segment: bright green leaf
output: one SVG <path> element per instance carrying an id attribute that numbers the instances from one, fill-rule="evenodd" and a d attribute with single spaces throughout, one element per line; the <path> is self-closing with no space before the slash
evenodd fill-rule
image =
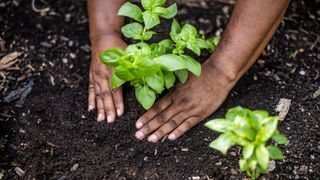
<path id="1" fill-rule="evenodd" d="M 177 11 L 177 6 L 178 5 L 174 4 L 170 6 L 166 9 L 166 12 L 160 14 L 160 16 L 166 19 L 170 19 L 174 17 L 177 13 L 178 9 Z"/>
<path id="2" fill-rule="evenodd" d="M 283 144 L 287 145 L 289 142 L 287 138 L 283 135 L 279 133 L 274 133 L 272 136 L 272 140 L 273 140 L 278 144 Z"/>
<path id="3" fill-rule="evenodd" d="M 254 152 L 254 148 L 255 148 L 253 144 L 246 144 L 248 145 L 244 146 L 243 150 L 242 154 L 243 152 L 243 158 L 246 159 L 250 158 Z"/>
<path id="4" fill-rule="evenodd" d="M 201 64 L 190 56 L 186 55 L 182 55 L 180 56 L 184 59 L 187 69 L 195 75 L 199 77 L 201 73 Z"/>
<path id="5" fill-rule="evenodd" d="M 172 54 L 167 54 L 155 58 L 154 61 L 155 62 L 162 65 L 165 69 L 166 70 L 170 71 L 174 71 L 187 68 L 183 60 L 180 56 Z"/>
<path id="6" fill-rule="evenodd" d="M 141 3 L 144 9 L 147 10 L 152 10 L 155 2 L 155 0 L 141 0 Z"/>
<path id="7" fill-rule="evenodd" d="M 233 122 L 229 120 L 223 119 L 213 119 L 215 120 L 211 120 L 205 123 L 205 126 L 210 129 L 215 131 L 223 133 L 228 131 L 228 127 L 229 128 L 232 126 Z"/>
<path id="8" fill-rule="evenodd" d="M 276 160 L 280 160 L 283 159 L 283 154 L 281 150 L 276 146 L 272 145 L 268 145 L 270 146 L 267 146 L 267 149 L 269 153 L 271 158 Z"/>
<path id="9" fill-rule="evenodd" d="M 247 160 L 243 159 L 240 159 L 239 162 L 240 170 L 241 172 L 245 171 L 248 167 Z"/>
<path id="10" fill-rule="evenodd" d="M 169 89 L 174 86 L 175 80 L 176 80 L 175 76 L 173 72 L 169 72 L 165 71 L 164 74 L 165 87 L 168 89 Z"/>
<path id="11" fill-rule="evenodd" d="M 125 16 L 133 19 L 139 22 L 143 22 L 142 13 L 142 11 L 138 6 L 131 3 L 129 2 L 125 2 L 127 3 L 123 4 L 119 10 L 118 15 L 123 16 Z"/>
<path id="12" fill-rule="evenodd" d="M 205 40 L 201 38 L 197 38 L 197 46 L 202 49 L 208 49 L 209 48 L 207 43 L 206 40 Z"/>
<path id="13" fill-rule="evenodd" d="M 144 12 L 143 13 L 143 18 L 145 25 L 147 29 L 150 29 L 159 24 L 160 24 L 160 19 L 158 14 L 151 11 L 146 11 Z"/>
<path id="14" fill-rule="evenodd" d="M 156 7 L 154 10 L 154 12 L 160 15 L 160 17 L 163 13 L 164 14 L 168 13 L 168 10 L 166 8 L 162 7 Z"/>
<path id="15" fill-rule="evenodd" d="M 265 141 L 266 141 L 271 138 L 272 134 L 273 135 L 277 128 L 278 121 L 276 120 L 271 120 L 269 121 L 260 128 L 260 130 L 257 135 L 258 136 L 260 140 Z M 270 117 L 266 118 L 264 119 L 270 119 Z"/>
<path id="16" fill-rule="evenodd" d="M 165 48 L 169 48 L 172 47 L 173 43 L 173 41 L 169 39 L 165 39 L 163 40 L 158 43 L 160 47 L 161 46 Z"/>
<path id="17" fill-rule="evenodd" d="M 124 36 L 128 38 L 139 39 L 141 39 L 141 36 L 143 32 L 143 27 L 140 23 L 134 22 L 135 23 L 131 23 L 126 25 L 121 28 L 121 30 Z"/>
<path id="18" fill-rule="evenodd" d="M 152 31 L 148 31 L 146 32 L 142 35 L 142 39 L 145 40 L 150 40 L 155 33 L 156 35 L 156 32 Z"/>
<path id="19" fill-rule="evenodd" d="M 181 83 L 183 84 L 187 81 L 188 77 L 188 71 L 184 69 L 182 69 L 180 70 L 174 71 L 174 73 Z"/>
<path id="20" fill-rule="evenodd" d="M 234 132 L 234 133 L 243 138 L 245 138 L 251 141 L 255 139 L 255 135 L 256 135 L 254 130 L 248 126 L 241 126 L 243 127 L 239 127 L 232 131 Z"/>
<path id="21" fill-rule="evenodd" d="M 221 135 L 218 138 L 211 142 L 209 146 L 214 149 L 218 150 L 219 151 L 224 155 L 226 155 L 227 151 L 231 146 L 235 144 L 235 139 L 234 135 L 233 135 L 230 133 L 225 133 Z"/>
<path id="22" fill-rule="evenodd" d="M 135 90 L 135 94 L 138 101 L 146 110 L 150 109 L 151 107 L 154 103 L 156 99 L 156 96 L 154 92 L 147 86 L 137 86 Z"/>
<path id="23" fill-rule="evenodd" d="M 119 66 L 115 69 L 114 73 L 116 76 L 123 80 L 128 81 L 129 81 L 135 78 L 135 77 L 128 69 L 121 66 Z"/>
<path id="24" fill-rule="evenodd" d="M 173 22 L 172 22 L 170 35 L 173 40 L 175 40 L 177 33 L 178 35 L 181 31 L 181 27 L 178 22 L 174 19 L 173 18 Z"/>
<path id="25" fill-rule="evenodd" d="M 160 70 L 160 73 L 153 74 L 145 77 L 146 82 L 148 86 L 152 88 L 153 90 L 159 94 L 164 90 L 164 81 L 163 76 Z"/>
<path id="26" fill-rule="evenodd" d="M 245 117 L 247 114 L 247 110 L 239 106 L 229 109 L 227 113 L 226 114 L 226 119 L 233 120 L 238 116 Z"/>
<path id="27" fill-rule="evenodd" d="M 264 145 L 260 145 L 256 148 L 255 152 L 255 156 L 256 154 L 257 161 L 263 171 L 265 171 L 267 169 L 269 162 L 269 153 L 267 149 Z"/>
<path id="28" fill-rule="evenodd" d="M 122 49 L 118 48 L 110 48 L 112 49 L 108 49 L 102 52 L 99 57 L 101 61 L 105 64 L 110 67 L 116 67 L 118 64 L 117 59 L 125 55 Z"/>
<path id="29" fill-rule="evenodd" d="M 189 49 L 197 55 L 200 56 L 201 52 L 201 49 L 200 48 L 196 43 L 192 42 L 187 42 L 187 48 Z"/>
<path id="30" fill-rule="evenodd" d="M 115 73 L 112 73 L 111 83 L 112 85 L 112 89 L 118 88 L 119 87 L 125 83 L 126 81 L 121 79 L 118 77 L 117 76 Z"/>

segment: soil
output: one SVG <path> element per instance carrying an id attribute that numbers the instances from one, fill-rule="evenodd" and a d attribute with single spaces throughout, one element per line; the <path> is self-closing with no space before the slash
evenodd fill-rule
<path id="1" fill-rule="evenodd" d="M 208 143 L 219 135 L 210 131 L 201 124 L 191 130 L 178 140 L 172 142 L 166 139 L 154 145 L 134 138 L 135 129 L 134 124 L 136 120 L 144 111 L 136 101 L 131 87 L 125 85 L 124 95 L 126 111 L 123 117 L 119 118 L 114 125 L 100 124 L 95 121 L 95 112 L 87 113 L 87 100 L 88 72 L 90 60 L 90 49 L 88 35 L 88 21 L 86 11 L 86 4 L 84 0 L 67 0 L 63 1 L 47 0 L 36 1 L 37 8 L 43 9 L 49 7 L 50 11 L 38 13 L 32 10 L 30 1 L 13 0 L 11 1 L 0 1 L 0 36 L 4 41 L 5 50 L 0 48 L 0 58 L 13 51 L 23 52 L 14 68 L 3 72 L 7 78 L 0 92 L 0 97 L 5 96 L 10 91 L 21 87 L 32 79 L 34 83 L 32 91 L 28 97 L 24 108 L 15 108 L 13 103 L 1 103 L 0 112 L 1 142 L 5 142 L 5 149 L 1 151 L 0 169 L 4 170 L 4 179 L 120 179 L 240 179 L 246 176 L 239 173 L 238 160 L 241 156 L 238 148 L 233 147 L 225 157 L 215 150 L 209 148 Z M 280 122 L 280 129 L 290 140 L 289 146 L 280 146 L 285 155 L 285 159 L 275 163 L 275 169 L 263 177 L 270 179 L 320 179 L 320 98 L 313 94 L 320 88 L 319 13 L 319 1 L 292 1 L 279 29 L 259 59 L 238 83 L 222 106 L 212 117 L 222 117 L 227 109 L 239 105 L 254 109 L 265 109 L 276 115 L 275 108 L 281 98 L 291 99 L 292 103 L 290 110 L 284 121 Z M 230 16 L 233 5 L 215 1 L 181 4 L 178 20 L 191 23 L 208 34 L 213 34 L 218 31 L 222 32 Z M 170 26 L 166 21 L 164 28 L 158 30 L 160 35 Z M 201 59 L 206 59 L 209 55 L 204 53 Z"/>

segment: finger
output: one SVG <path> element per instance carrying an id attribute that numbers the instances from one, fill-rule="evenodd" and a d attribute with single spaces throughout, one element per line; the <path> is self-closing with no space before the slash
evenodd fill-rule
<path id="1" fill-rule="evenodd" d="M 168 121 L 169 121 L 170 118 L 181 111 L 182 110 L 173 104 L 170 104 L 166 109 L 155 115 L 153 119 L 148 122 L 142 127 L 137 131 L 136 136 L 138 139 L 142 139 L 147 135 L 153 132 Z M 154 138 L 152 138 L 150 139 L 147 140 L 154 141 Z"/>
<path id="2" fill-rule="evenodd" d="M 123 101 L 122 88 L 120 87 L 114 90 L 113 91 L 113 97 L 114 103 L 116 110 L 117 116 L 121 116 L 124 112 L 124 105 Z"/>
<path id="3" fill-rule="evenodd" d="M 103 80 L 100 81 L 100 86 L 101 90 L 100 95 L 103 101 L 105 112 L 108 124 L 109 123 L 113 123 L 116 117 L 114 105 L 111 89 L 110 89 L 108 81 L 103 79 Z"/>
<path id="4" fill-rule="evenodd" d="M 168 137 L 168 139 L 173 140 L 175 140 L 181 136 L 186 132 L 197 124 L 201 121 L 200 117 L 192 117 L 187 119 L 184 122 L 176 128 Z"/>
<path id="5" fill-rule="evenodd" d="M 135 125 L 137 129 L 141 128 L 143 126 L 158 114 L 161 112 L 171 104 L 171 99 L 170 94 L 167 94 L 166 96 L 162 98 L 154 104 L 152 108 L 142 115 L 137 121 Z"/>
<path id="6" fill-rule="evenodd" d="M 94 84 L 92 80 L 91 75 L 90 75 L 89 79 L 88 94 L 88 111 L 90 111 L 94 109 L 96 104 L 95 98 L 96 94 L 95 96 L 95 91 Z"/>
<path id="7" fill-rule="evenodd" d="M 100 122 L 104 121 L 105 119 L 105 113 L 103 101 L 100 95 L 100 88 L 98 84 L 96 82 L 95 84 L 95 93 L 96 97 L 94 98 L 96 98 L 97 108 L 98 113 L 97 117 L 97 121 Z"/>
<path id="8" fill-rule="evenodd" d="M 168 134 L 178 127 L 182 122 L 190 116 L 186 113 L 186 112 L 182 111 L 172 117 L 163 125 L 158 129 L 153 134 L 148 137 L 148 141 L 152 142 L 156 142 L 162 138 L 166 135 Z"/>

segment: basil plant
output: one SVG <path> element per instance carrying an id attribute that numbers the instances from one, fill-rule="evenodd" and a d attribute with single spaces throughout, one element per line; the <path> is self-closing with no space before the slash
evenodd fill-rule
<path id="1" fill-rule="evenodd" d="M 128 17 L 135 21 L 122 27 L 121 31 L 124 36 L 131 39 L 136 40 L 136 44 L 130 44 L 126 49 L 114 48 L 103 51 L 100 55 L 101 61 L 106 65 L 113 68 L 111 80 L 112 88 L 116 88 L 128 82 L 135 88 L 135 94 L 138 101 L 145 109 L 149 109 L 155 102 L 157 95 L 161 94 L 166 89 L 173 87 L 177 79 L 182 83 L 186 82 L 188 78 L 188 72 L 192 73 L 196 76 L 200 76 L 201 72 L 201 64 L 190 56 L 185 54 L 185 49 L 188 49 L 198 56 L 203 48 L 213 53 L 219 41 L 219 37 L 217 36 L 207 39 L 197 31 L 195 27 L 189 24 L 182 26 L 173 18 L 177 13 L 177 5 L 174 4 L 168 7 L 164 7 L 166 0 L 141 0 L 141 4 L 144 10 L 132 3 L 128 2 L 122 5 L 117 15 Z M 147 42 L 157 33 L 151 29 L 160 24 L 160 18 L 169 19 L 173 19 L 169 39 L 164 39 L 159 42 L 151 44 Z"/>
<path id="2" fill-rule="evenodd" d="M 239 162 L 241 172 L 245 171 L 247 175 L 253 179 L 258 178 L 263 173 L 267 173 L 267 170 L 270 159 L 280 160 L 283 159 L 283 153 L 277 146 L 277 144 L 288 144 L 287 138 L 278 131 L 277 127 L 279 118 L 276 116 L 269 116 L 268 111 L 258 110 L 250 110 L 238 106 L 234 108 L 229 109 L 224 119 L 217 119 L 211 120 L 205 123 L 206 127 L 214 131 L 221 133 L 219 137 L 210 143 L 210 147 L 219 151 L 225 155 L 231 146 L 236 145 L 242 147 L 242 157 Z M 271 139 L 276 143 L 267 145 L 268 139 Z"/>

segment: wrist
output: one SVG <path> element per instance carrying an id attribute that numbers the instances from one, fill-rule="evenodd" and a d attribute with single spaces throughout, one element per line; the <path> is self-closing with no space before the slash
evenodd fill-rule
<path id="1" fill-rule="evenodd" d="M 102 39 L 106 39 L 121 38 L 121 34 L 120 31 L 116 30 L 92 30 L 90 33 L 90 40 L 92 45 L 96 44 L 94 43 Z"/>

